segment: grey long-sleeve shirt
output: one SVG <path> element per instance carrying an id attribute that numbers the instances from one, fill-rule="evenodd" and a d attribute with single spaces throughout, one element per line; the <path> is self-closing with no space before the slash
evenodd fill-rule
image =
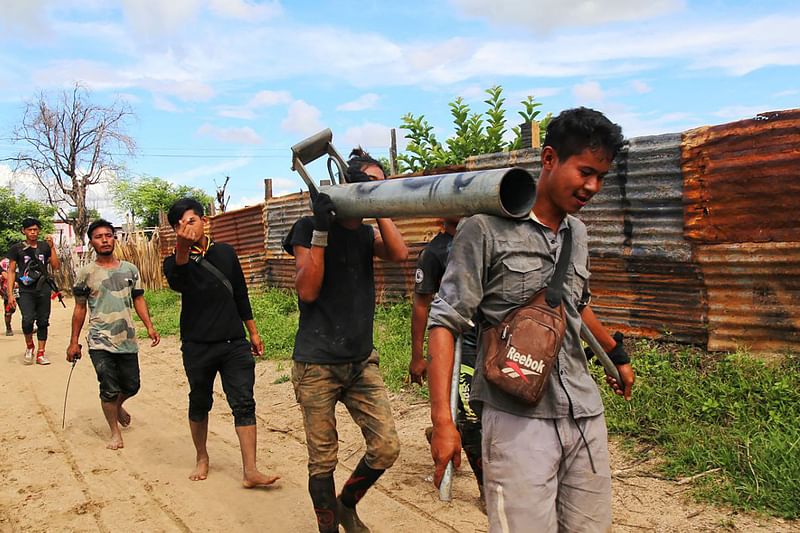
<path id="1" fill-rule="evenodd" d="M 534 219 L 514 220 L 487 215 L 477 215 L 461 221 L 453 243 L 448 265 L 437 296 L 432 304 L 428 327 L 443 326 L 456 335 L 470 328 L 470 318 L 478 314 L 484 324 L 495 325 L 510 311 L 526 303 L 536 291 L 547 285 L 552 275 L 568 222 L 572 232 L 572 255 L 565 282 L 565 295 L 567 324 L 563 343 L 543 398 L 533 407 L 520 402 L 489 383 L 482 374 L 483 352 L 480 347 L 470 400 L 479 408 L 484 401 L 497 409 L 517 415 L 538 418 L 562 418 L 570 415 L 570 402 L 575 418 L 594 416 L 603 412 L 603 406 L 597 385 L 589 374 L 585 355 L 580 342 L 581 317 L 577 309 L 588 301 L 589 260 L 585 225 L 575 217 L 567 216 L 557 235 Z"/>

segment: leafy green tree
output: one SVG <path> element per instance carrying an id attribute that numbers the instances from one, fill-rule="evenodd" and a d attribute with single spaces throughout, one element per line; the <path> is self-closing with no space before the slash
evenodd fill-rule
<path id="1" fill-rule="evenodd" d="M 42 235 L 51 234 L 54 230 L 53 218 L 55 214 L 55 209 L 42 203 L 29 199 L 23 195 L 16 196 L 10 188 L 0 187 L 0 254 L 5 254 L 11 245 L 22 240 L 23 236 L 20 231 L 23 218 L 34 217 L 42 222 Z"/>
<path id="2" fill-rule="evenodd" d="M 444 144 L 440 143 L 433 132 L 433 128 L 423 115 L 418 116 L 408 113 L 402 117 L 401 129 L 407 130 L 405 137 L 409 141 L 405 153 L 397 155 L 401 172 L 411 172 L 443 166 L 463 164 L 468 157 L 476 155 L 518 149 L 521 144 L 521 133 L 519 125 L 510 129 L 514 135 L 514 141 L 506 141 L 507 126 L 505 99 L 502 95 L 503 89 L 497 84 L 484 92 L 489 96 L 484 102 L 488 107 L 484 114 L 473 111 L 460 95 L 449 105 L 455 131 L 453 136 L 447 139 Z M 525 122 L 535 121 L 540 114 L 541 103 L 535 101 L 534 96 L 528 96 L 522 103 L 524 110 L 518 112 Z M 540 123 L 540 134 L 543 139 L 546 124 L 552 115 L 548 114 Z"/>
<path id="3" fill-rule="evenodd" d="M 111 190 L 113 201 L 116 207 L 132 215 L 137 224 L 147 227 L 159 226 L 159 211 L 167 211 L 174 202 L 183 197 L 192 197 L 208 208 L 213 202 L 212 197 L 200 189 L 184 185 L 176 185 L 158 177 L 145 177 L 134 180 L 119 180 L 112 184 Z"/>

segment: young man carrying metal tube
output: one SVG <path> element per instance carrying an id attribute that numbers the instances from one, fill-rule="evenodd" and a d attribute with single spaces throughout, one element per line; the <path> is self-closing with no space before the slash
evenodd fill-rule
<path id="1" fill-rule="evenodd" d="M 378 231 L 358 219 L 339 219 L 334 216 L 334 206 L 328 194 L 320 193 L 313 198 L 313 217 L 304 217 L 296 222 L 284 240 L 284 249 L 295 257 L 296 273 L 295 286 L 298 294 L 300 315 L 293 356 L 292 380 L 297 400 L 302 411 L 308 451 L 309 489 L 320 532 L 335 532 L 341 524 L 348 533 L 369 531 L 357 515 L 356 506 L 366 492 L 395 461 L 399 453 L 399 441 L 385 387 L 379 369 L 379 358 L 373 344 L 373 325 L 375 298 L 373 260 L 375 256 L 387 261 L 402 262 L 409 254 L 399 231 L 390 218 L 377 218 Z M 366 451 L 337 498 L 333 476 L 337 464 L 338 438 L 336 429 L 335 406 L 341 400 L 361 429 L 366 441 Z M 385 179 L 380 163 L 361 150 L 355 149 L 348 160 L 348 182 L 365 182 Z"/>
<path id="2" fill-rule="evenodd" d="M 472 317 L 479 313 L 482 328 L 500 323 L 509 312 L 527 303 L 535 292 L 548 284 L 566 236 L 571 234 L 572 251 L 563 288 L 566 317 L 566 331 L 543 396 L 535 405 L 525 404 L 488 381 L 481 371 L 484 355 L 481 345 L 471 399 L 482 415 L 484 484 L 490 531 L 608 531 L 611 526 L 611 486 L 606 427 L 598 388 L 589 374 L 579 335 L 584 320 L 615 362 L 623 383 L 607 378 L 614 391 L 629 400 L 635 376 L 622 346 L 601 328 L 589 305 L 587 232 L 583 223 L 573 216 L 597 193 L 623 140 L 620 128 L 597 111 L 580 108 L 564 111 L 549 124 L 541 155 L 542 169 L 538 180 L 536 200 L 530 218 L 516 221 L 478 214 L 460 223 L 438 295 L 433 302 L 429 319 L 431 361 L 428 368 L 434 429 L 430 448 L 436 467 L 434 481 L 438 487 L 448 461 L 460 462 L 460 436 L 450 416 L 449 395 L 455 335 L 472 327 Z"/>

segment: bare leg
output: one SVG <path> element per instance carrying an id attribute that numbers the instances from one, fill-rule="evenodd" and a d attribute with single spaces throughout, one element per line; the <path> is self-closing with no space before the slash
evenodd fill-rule
<path id="1" fill-rule="evenodd" d="M 104 415 L 111 431 L 111 438 L 107 445 L 107 449 L 116 450 L 124 447 L 122 437 L 118 423 L 118 418 L 119 414 L 117 401 L 109 402 L 100 401 Z"/>
<path id="2" fill-rule="evenodd" d="M 5 315 L 4 317 L 5 319 L 6 331 L 9 332 L 13 332 L 12 325 L 12 315 Z"/>
<path id="3" fill-rule="evenodd" d="M 119 424 L 123 427 L 128 427 L 131 421 L 131 417 L 129 413 L 123 408 L 123 403 L 130 397 L 121 393 L 117 398 L 118 414 L 118 420 Z"/>
<path id="4" fill-rule="evenodd" d="M 48 341 L 44 340 L 38 340 L 38 350 L 41 351 L 45 351 L 46 343 Z M 32 339 L 31 337 L 31 341 L 32 343 Z"/>
<path id="5" fill-rule="evenodd" d="M 33 335 L 32 333 L 28 334 L 24 334 L 26 345 L 32 348 L 34 346 Z"/>
<path id="6" fill-rule="evenodd" d="M 194 481 L 207 479 L 209 467 L 209 458 L 206 447 L 208 430 L 208 416 L 203 421 L 197 422 L 189 420 L 189 424 L 193 442 L 196 449 L 196 466 L 188 478 Z"/>
<path id="7" fill-rule="evenodd" d="M 243 464 L 243 486 L 246 488 L 271 485 L 280 478 L 277 476 L 266 475 L 258 471 L 256 464 L 256 454 L 257 432 L 256 425 L 250 425 L 248 426 L 238 426 L 235 428 L 239 440 Z"/>

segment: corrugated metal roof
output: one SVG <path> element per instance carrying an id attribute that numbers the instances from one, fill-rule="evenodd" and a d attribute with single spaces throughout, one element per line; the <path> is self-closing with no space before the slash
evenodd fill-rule
<path id="1" fill-rule="evenodd" d="M 691 245 L 683 236 L 683 178 L 681 172 L 681 134 L 675 133 L 656 136 L 638 137 L 630 140 L 624 160 L 626 165 L 624 188 L 620 182 L 620 198 L 624 215 L 623 234 L 625 238 L 623 254 L 641 258 L 649 257 L 677 261 L 691 261 Z"/>
<path id="2" fill-rule="evenodd" d="M 733 350 L 740 346 L 757 351 L 780 351 L 791 350 L 800 352 L 800 242 L 742 243 L 697 246 L 696 253 L 703 272 L 708 293 L 709 350 Z"/>
<path id="3" fill-rule="evenodd" d="M 310 207 L 308 191 L 279 197 L 273 197 L 267 200 L 266 204 L 265 215 L 267 230 L 266 243 L 268 259 L 279 258 L 291 258 L 284 252 L 281 244 L 283 239 L 288 233 L 294 223 L 303 216 L 312 215 Z"/>
<path id="4" fill-rule="evenodd" d="M 786 111 L 762 113 L 755 118 L 718 126 L 698 128 L 685 133 L 683 151 L 683 174 L 685 178 L 686 228 L 688 238 L 707 243 L 785 241 L 800 241 L 800 211 L 797 207 L 800 191 L 800 109 Z"/>
<path id="5" fill-rule="evenodd" d="M 210 217 L 210 233 L 214 241 L 227 243 L 235 249 L 238 257 L 246 280 L 249 284 L 260 283 L 264 277 L 264 269 L 266 254 L 264 247 L 265 237 L 265 229 L 263 223 L 263 214 L 264 204 L 256 204 L 256 205 L 226 212 Z"/>

